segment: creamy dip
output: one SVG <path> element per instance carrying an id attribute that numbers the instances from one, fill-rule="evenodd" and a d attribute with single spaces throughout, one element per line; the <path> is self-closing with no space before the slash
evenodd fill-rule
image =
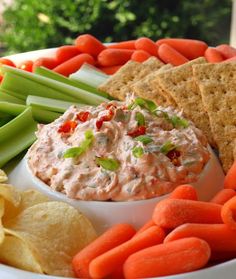
<path id="1" fill-rule="evenodd" d="M 79 108 L 75 106 L 70 107 L 60 118 L 47 125 L 39 125 L 37 133 L 37 141 L 33 144 L 28 153 L 28 162 L 32 172 L 54 190 L 64 193 L 71 198 L 83 200 L 106 200 L 121 201 L 147 199 L 169 193 L 178 185 L 188 183 L 195 182 L 209 159 L 206 139 L 202 132 L 194 126 L 192 122 L 183 119 L 181 113 L 171 108 L 156 107 L 154 103 L 138 98 L 127 103 L 113 101 L 109 103 L 104 103 L 97 107 L 86 106 Z"/>

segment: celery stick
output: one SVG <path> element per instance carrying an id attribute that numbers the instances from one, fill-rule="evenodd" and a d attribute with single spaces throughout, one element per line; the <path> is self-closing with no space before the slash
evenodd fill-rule
<path id="1" fill-rule="evenodd" d="M 12 96 L 8 94 L 9 92 L 2 89 L 0 89 L 0 102 L 2 101 L 11 103 L 20 104 L 24 104 L 26 103 L 22 100 L 16 97 Z M 11 95 L 11 92 L 10 93 Z"/>
<path id="2" fill-rule="evenodd" d="M 45 97 L 58 99 L 68 101 L 76 101 L 76 98 L 74 98 L 58 91 L 47 87 L 38 83 L 18 75 L 10 72 L 6 72 L 6 73 L 3 80 L 1 84 L 1 88 L 4 90 L 8 90 L 12 96 L 16 96 L 20 95 L 25 101 L 28 95 L 33 95 Z"/>
<path id="3" fill-rule="evenodd" d="M 53 121 L 61 116 L 61 114 L 56 112 L 52 112 L 47 110 L 44 110 L 34 106 L 31 106 L 32 112 L 34 119 L 41 123 L 48 123 L 53 122 Z"/>
<path id="4" fill-rule="evenodd" d="M 16 116 L 22 113 L 26 108 L 26 106 L 18 104 L 15 104 L 7 102 L 0 102 L 0 112 L 6 113 L 13 116 Z"/>
<path id="5" fill-rule="evenodd" d="M 55 72 L 44 67 L 37 67 L 34 72 L 36 74 L 52 79 L 69 85 L 73 86 L 77 88 L 82 89 L 95 94 L 102 96 L 106 98 L 109 98 L 109 95 L 106 93 L 99 90 L 95 87 L 89 85 L 79 81 L 70 79 L 62 75 Z"/>
<path id="6" fill-rule="evenodd" d="M 6 116 L 1 118 L 0 116 L 0 127 L 4 126 L 6 124 L 13 119 L 12 118 L 11 116 Z"/>
<path id="7" fill-rule="evenodd" d="M 80 106 L 82 105 L 77 103 L 71 102 L 67 102 L 59 100 L 41 97 L 28 95 L 30 96 L 27 97 L 26 104 L 30 106 L 31 105 L 42 109 L 51 111 L 56 112 L 64 113 L 69 107 L 73 105 Z"/>
<path id="8" fill-rule="evenodd" d="M 98 88 L 99 85 L 106 81 L 109 77 L 109 75 L 107 75 L 98 70 L 94 67 L 86 63 L 77 71 L 69 76 L 70 79 L 73 80 L 79 81 L 89 85 L 93 87 Z"/>
<path id="9" fill-rule="evenodd" d="M 13 158 L 32 144 L 36 138 L 35 136 L 35 132 L 37 129 L 37 123 L 33 120 L 32 115 L 31 108 L 28 108 L 12 120 L 0 128 L 0 168 L 6 164 L 10 160 Z"/>
<path id="10" fill-rule="evenodd" d="M 11 73 L 15 75 L 16 76 L 24 78 L 26 80 L 33 82 L 34 84 L 47 86 L 49 91 L 49 89 L 59 90 L 57 91 L 63 93 L 66 95 L 75 98 L 79 101 L 88 104 L 93 105 L 97 105 L 103 102 L 105 102 L 109 100 L 105 98 L 81 89 L 73 87 L 73 86 L 62 83 L 42 76 L 15 68 L 4 65 L 1 68 L 4 73 Z M 35 95 L 41 96 L 44 97 L 50 97 L 50 93 L 49 96 L 45 96 L 33 93 Z M 6 77 L 4 77 L 3 83 L 4 85 L 4 81 Z M 60 98 L 56 98 L 54 95 L 54 98 L 58 99 L 62 99 Z M 34 91 L 32 88 L 31 92 Z M 66 101 L 71 101 L 67 99 Z M 30 94 L 28 95 L 32 95 L 32 93 Z"/>

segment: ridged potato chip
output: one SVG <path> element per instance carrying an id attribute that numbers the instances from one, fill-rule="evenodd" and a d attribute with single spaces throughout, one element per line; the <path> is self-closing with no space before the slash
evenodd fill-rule
<path id="1" fill-rule="evenodd" d="M 44 202 L 48 202 L 49 200 L 49 198 L 38 191 L 33 189 L 28 189 L 30 190 L 26 190 L 22 192 L 21 193 L 21 202 L 19 206 L 19 210 L 20 212 L 27 208 L 40 203 Z"/>
<path id="2" fill-rule="evenodd" d="M 71 267 L 71 261 L 73 256 L 84 247 L 96 238 L 96 233 L 89 220 L 76 209 L 69 205 L 62 202 L 52 201 L 37 204 L 27 208 L 24 210 L 14 218 L 4 223 L 5 230 L 8 235 L 14 236 L 21 240 L 24 244 L 19 245 L 17 253 L 12 250 L 10 251 L 14 246 L 8 248 L 11 258 L 9 258 L 7 263 L 16 267 L 23 268 L 29 270 L 28 265 L 29 260 L 28 255 L 25 260 L 21 255 L 21 260 L 20 264 L 17 258 L 19 255 L 19 249 L 22 249 L 22 255 L 29 253 L 28 251 L 34 251 L 34 261 L 38 262 L 43 273 L 52 275 L 65 276 L 74 276 Z M 0 252 L 0 261 L 4 262 L 4 258 Z M 31 270 L 36 267 L 32 266 Z M 26 251 L 26 246 L 28 250 Z"/>
<path id="3" fill-rule="evenodd" d="M 0 258 L 3 263 L 26 270 L 33 272 L 39 273 L 43 273 L 43 272 L 33 253 L 27 243 L 25 242 L 21 239 L 16 236 L 12 235 L 8 235 L 7 229 L 5 232 L 6 233 L 4 241 L 0 249 Z"/>
<path id="4" fill-rule="evenodd" d="M 21 202 L 21 193 L 13 186 L 9 184 L 0 184 L 0 198 L 1 196 L 4 200 L 4 216 L 1 218 L 3 219 L 2 221 L 4 225 L 4 220 L 7 219 L 14 217 L 19 212 L 18 208 Z"/>

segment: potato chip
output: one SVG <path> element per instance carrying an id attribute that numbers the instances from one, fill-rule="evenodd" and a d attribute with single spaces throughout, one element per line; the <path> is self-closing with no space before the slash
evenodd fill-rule
<path id="1" fill-rule="evenodd" d="M 7 177 L 7 176 L 4 171 L 0 169 L 0 183 L 2 183 L 6 182 L 8 178 Z"/>
<path id="2" fill-rule="evenodd" d="M 19 211 L 22 211 L 27 208 L 40 203 L 47 202 L 49 201 L 49 198 L 43 194 L 36 190 L 32 189 L 29 189 L 22 192 L 21 193 L 21 202 L 19 207 Z"/>
<path id="3" fill-rule="evenodd" d="M 4 200 L 4 208 L 3 225 L 5 219 L 8 219 L 13 217 L 19 212 L 18 207 L 20 205 L 21 199 L 21 195 L 19 191 L 13 186 L 9 184 L 0 184 L 0 198 L 1 196 Z"/>
<path id="4" fill-rule="evenodd" d="M 12 187 L 12 194 L 15 195 L 16 195 L 17 192 L 19 196 L 20 194 L 20 203 L 17 203 L 17 205 L 13 205 L 12 203 L 5 201 L 5 213 L 3 217 L 3 224 L 5 221 L 15 217 L 16 216 L 22 211 L 27 208 L 39 203 L 48 201 L 48 197 L 47 197 L 39 192 L 39 191 L 32 189 L 27 190 L 22 192 L 18 192 L 14 187 L 10 185 Z M 5 184 L 8 186 L 9 186 L 9 184 Z M 1 191 L 0 192 L 0 197 L 1 195 Z M 1 185 L 0 188 L 1 189 Z"/>
<path id="5" fill-rule="evenodd" d="M 43 273 L 41 267 L 37 261 L 34 254 L 29 247 L 26 242 L 16 236 L 12 235 L 8 235 L 7 229 L 6 231 L 6 235 L 3 244 L 1 245 L 0 254 L 0 258 L 1 262 L 18 268 L 33 272 L 39 273 Z"/>
<path id="6" fill-rule="evenodd" d="M 95 231 L 88 219 L 84 216 L 76 209 L 69 205 L 62 202 L 52 201 L 50 202 L 45 202 L 34 205 L 25 209 L 17 216 L 4 224 L 7 233 L 18 237 L 32 249 L 29 250 L 34 251 L 35 257 L 41 268 L 43 273 L 62 276 L 74 276 L 71 267 L 71 260 L 74 255 L 93 240 L 95 239 L 96 235 Z M 22 243 L 19 249 L 21 249 L 26 249 Z M 22 266 L 27 266 L 28 258 L 26 258 L 27 262 L 22 264 Z M 21 262 L 26 260 L 21 256 Z M 14 256 L 14 251 L 11 250 L 12 255 Z M 27 253 L 26 250 L 21 253 L 23 254 Z M 1 261 L 4 258 L 0 258 Z"/>
<path id="7" fill-rule="evenodd" d="M 21 195 L 19 191 L 13 186 L 9 184 L 0 184 L 0 197 L 2 197 L 16 207 L 20 205 L 21 199 Z"/>

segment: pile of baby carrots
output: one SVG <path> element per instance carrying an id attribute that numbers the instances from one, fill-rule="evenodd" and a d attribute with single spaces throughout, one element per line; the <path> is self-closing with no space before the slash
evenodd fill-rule
<path id="1" fill-rule="evenodd" d="M 35 68 L 39 66 L 43 66 L 63 75 L 68 76 L 78 70 L 83 63 L 88 63 L 96 67 L 107 74 L 113 74 L 123 65 L 129 60 L 133 60 L 139 62 L 143 62 L 151 56 L 155 56 L 165 63 L 170 63 L 175 66 L 183 64 L 198 57 L 205 56 L 208 62 L 236 61 L 236 49 L 226 44 L 223 44 L 216 47 L 209 47 L 204 41 L 190 39 L 168 38 L 160 39 L 155 42 L 147 37 L 142 37 L 135 40 L 130 40 L 117 43 L 106 46 L 96 38 L 89 34 L 84 34 L 77 37 L 73 45 L 66 45 L 62 46 L 57 49 L 54 57 L 42 57 L 33 62 L 34 61 L 27 60 L 20 64 L 19 68 L 29 71 L 34 71 Z M 3 60 L 0 64 L 5 63 Z"/>
<path id="2" fill-rule="evenodd" d="M 120 279 L 124 278 L 128 279 L 158 277 L 183 273 L 192 271 L 220 262 L 235 258 L 236 253 L 236 160 L 235 162 L 225 177 L 224 188 L 213 197 L 210 201 L 206 202 L 198 200 L 197 193 L 194 187 L 190 185 L 183 185 L 179 186 L 172 192 L 168 198 L 158 203 L 155 208 L 151 219 L 141 228 L 137 232 L 130 224 L 116 224 L 105 232 L 94 241 L 74 256 L 72 264 L 75 275 L 79 278 L 105 278 Z"/>

